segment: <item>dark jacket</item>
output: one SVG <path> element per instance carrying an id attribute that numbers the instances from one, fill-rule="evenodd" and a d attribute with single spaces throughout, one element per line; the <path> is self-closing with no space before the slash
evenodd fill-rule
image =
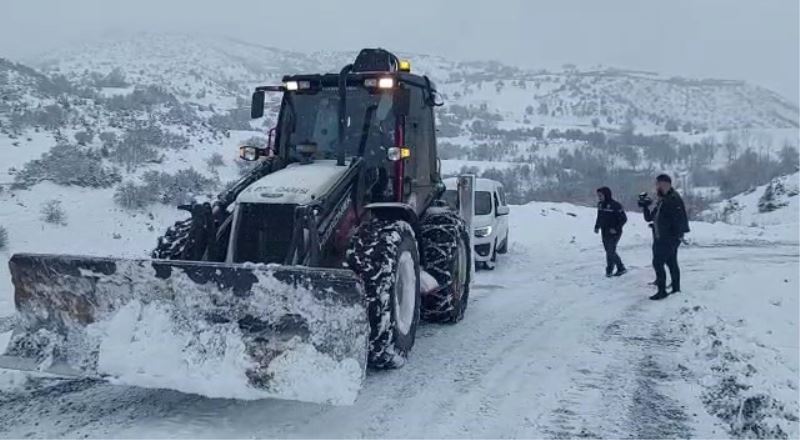
<path id="1" fill-rule="evenodd" d="M 687 214 L 683 200 L 678 193 L 674 189 L 670 189 L 665 195 L 661 196 L 654 206 L 644 209 L 645 219 L 653 222 L 654 236 L 656 240 L 680 240 L 684 234 L 690 231 Z"/>
<path id="2" fill-rule="evenodd" d="M 611 229 L 615 230 L 616 234 L 620 234 L 624 225 L 627 221 L 627 216 L 621 204 L 612 198 L 612 194 L 610 188 L 603 187 L 597 190 L 605 195 L 605 199 L 598 203 L 597 220 L 596 218 L 595 229 L 600 229 L 605 234 L 609 234 Z"/>

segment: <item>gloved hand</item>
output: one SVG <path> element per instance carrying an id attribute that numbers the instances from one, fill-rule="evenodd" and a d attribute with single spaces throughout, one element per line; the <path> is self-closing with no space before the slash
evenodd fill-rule
<path id="1" fill-rule="evenodd" d="M 600 229 L 601 228 L 596 227 L 594 228 L 594 232 L 595 234 L 599 233 Z"/>

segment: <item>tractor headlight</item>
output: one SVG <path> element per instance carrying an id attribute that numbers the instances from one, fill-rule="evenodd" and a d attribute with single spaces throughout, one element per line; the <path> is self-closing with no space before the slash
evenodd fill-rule
<path id="1" fill-rule="evenodd" d="M 394 87 L 394 79 L 390 77 L 383 77 L 385 78 L 380 78 L 378 81 L 378 88 L 383 89 L 390 89 Z"/>
<path id="2" fill-rule="evenodd" d="M 487 227 L 476 228 L 474 231 L 475 237 L 479 238 L 483 238 L 489 236 L 492 232 L 492 227 L 490 226 L 485 226 Z"/>
<path id="3" fill-rule="evenodd" d="M 387 150 L 387 159 L 391 161 L 396 161 L 409 158 L 411 154 L 411 150 L 407 147 L 392 147 Z"/>
<path id="4" fill-rule="evenodd" d="M 287 91 L 307 90 L 311 88 L 311 84 L 310 81 L 285 81 L 284 85 Z"/>
<path id="5" fill-rule="evenodd" d="M 388 149 L 387 150 L 387 159 L 391 161 L 396 161 L 400 160 L 401 156 L 401 152 L 399 147 L 392 147 Z"/>
<path id="6" fill-rule="evenodd" d="M 394 88 L 395 83 L 394 78 L 390 77 L 384 77 L 380 78 L 368 78 L 364 80 L 364 86 L 368 88 L 390 89 Z"/>

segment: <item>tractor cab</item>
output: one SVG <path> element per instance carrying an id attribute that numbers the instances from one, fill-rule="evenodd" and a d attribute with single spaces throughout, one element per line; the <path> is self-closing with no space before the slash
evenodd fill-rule
<path id="1" fill-rule="evenodd" d="M 371 202 L 400 202 L 423 207 L 442 189 L 437 162 L 433 109 L 438 104 L 434 85 L 427 77 L 411 74 L 409 63 L 382 49 L 363 49 L 354 62 L 336 74 L 289 75 L 284 77 L 282 86 L 259 87 L 253 95 L 251 117 L 258 118 L 264 114 L 265 92 L 283 93 L 275 134 L 266 149 L 243 146 L 240 155 L 245 159 L 254 160 L 263 155 L 277 155 L 287 163 L 309 164 L 315 161 L 336 161 L 337 166 L 349 166 L 361 160 L 365 168 L 366 183 L 370 188 Z"/>

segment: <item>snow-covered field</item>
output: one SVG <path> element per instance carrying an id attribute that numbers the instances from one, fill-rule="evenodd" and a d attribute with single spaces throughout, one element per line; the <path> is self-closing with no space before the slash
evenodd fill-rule
<path id="1" fill-rule="evenodd" d="M 408 365 L 397 371 L 371 372 L 354 406 L 335 407 L 276 400 L 241 401 L 209 398 L 169 391 L 125 387 L 89 381 L 34 378 L 15 372 L 0 371 L 0 437 L 613 437 L 678 437 L 725 438 L 733 436 L 798 438 L 798 250 L 797 209 L 782 209 L 784 224 L 752 227 L 693 222 L 690 244 L 680 249 L 685 291 L 660 302 L 651 302 L 650 233 L 639 214 L 632 213 L 619 252 L 632 271 L 621 278 L 605 279 L 601 241 L 592 231 L 594 210 L 564 204 L 536 203 L 512 208 L 510 253 L 502 257 L 495 272 L 478 272 L 465 320 L 454 326 L 422 325 Z M 91 227 L 100 239 L 76 231 L 58 239 L 46 228 L 23 243 L 13 242 L 10 249 L 67 252 L 113 251 L 122 254 L 140 253 L 159 231 L 125 231 L 133 242 L 103 238 L 116 213 L 103 211 L 104 223 Z M 0 300 L 5 315 L 12 303 L 5 271 Z M 63 194 L 68 215 L 79 215 L 70 210 L 69 194 Z M 168 222 L 166 213 L 153 222 Z"/>

